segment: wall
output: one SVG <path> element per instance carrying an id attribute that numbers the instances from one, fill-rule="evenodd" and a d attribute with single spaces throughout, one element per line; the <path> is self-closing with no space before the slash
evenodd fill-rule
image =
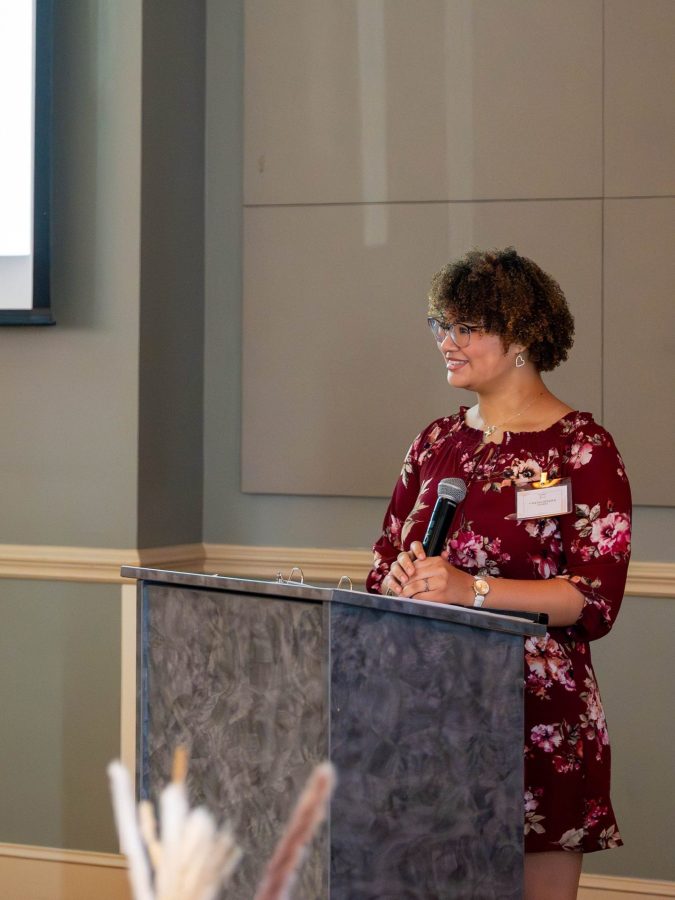
<path id="1" fill-rule="evenodd" d="M 515 243 L 560 278 L 578 319 L 575 356 L 550 382 L 556 391 L 594 413 L 616 433 L 637 488 L 634 560 L 675 563 L 673 485 L 663 466 L 672 426 L 643 454 L 644 434 L 654 434 L 654 406 L 643 398 L 660 395 L 674 372 L 670 300 L 674 275 L 667 247 L 673 236 L 675 122 L 666 87 L 671 81 L 675 10 L 662 0 L 545 3 L 442 2 L 361 4 L 293 1 L 280 10 L 254 0 L 245 4 L 246 30 L 238 10 L 213 2 L 208 5 L 206 341 L 204 540 L 213 545 L 244 545 L 252 564 L 258 545 L 262 567 L 279 544 L 290 549 L 274 559 L 315 559 L 310 548 L 366 548 L 377 534 L 386 502 L 374 497 L 352 496 L 345 477 L 364 460 L 332 434 L 348 430 L 362 437 L 372 482 L 392 481 L 422 405 L 426 421 L 456 403 L 426 363 L 413 320 L 422 317 L 432 251 L 439 265 L 472 244 Z M 667 640 L 673 615 L 671 578 L 668 597 L 627 597 L 615 632 L 593 648 L 614 742 L 614 793 L 627 847 L 587 858 L 587 872 L 675 880 L 662 835 L 673 829 L 670 725 L 663 718 L 673 701 Z M 242 474 L 241 422 L 258 470 Z M 403 419 L 407 436 L 391 430 L 394 419 Z M 244 149 L 237 125 L 244 104 Z"/>
<path id="2" fill-rule="evenodd" d="M 0 537 L 6 557 L 14 544 L 32 548 L 37 556 L 41 545 L 88 547 L 134 547 L 136 543 L 139 344 L 141 96 L 141 4 L 128 0 L 122 6 L 77 0 L 56 6 L 55 25 L 53 216 L 53 305 L 58 325 L 53 328 L 3 329 L 0 452 L 0 492 L 4 501 Z M 3 711 L 0 841 L 107 850 L 117 849 L 104 776 L 105 764 L 119 753 L 119 587 L 29 580 L 0 580 L 2 635 L 0 701 Z"/>
<path id="3" fill-rule="evenodd" d="M 431 104 L 443 103 L 436 70 L 427 61 L 376 124 L 389 143 L 373 143 L 359 105 L 341 102 L 345 122 L 325 120 L 334 92 L 354 85 L 343 64 L 371 78 L 406 59 L 429 59 L 455 40 L 447 65 L 472 68 L 469 10 L 478 8 L 488 29 L 495 3 L 420 3 L 435 16 L 449 8 L 465 30 L 432 29 L 423 15 L 414 31 L 404 28 L 407 3 L 369 1 L 370 15 L 388 23 L 377 55 L 372 53 L 334 17 L 355 12 L 355 3 L 289 2 L 287 26 L 277 28 L 272 75 L 295 102 L 276 107 L 260 92 L 262 123 L 275 121 L 287 136 L 244 159 L 244 3 L 202 3 L 77 0 L 57 6 L 56 134 L 53 289 L 57 328 L 2 330 L 0 472 L 4 514 L 0 526 L 3 572 L 24 550 L 36 564 L 58 550 L 61 557 L 102 558 L 104 584 L 70 582 L 64 564 L 58 581 L 25 576 L 0 581 L 3 674 L 0 703 L 10 713 L 14 731 L 3 738 L 1 840 L 114 851 L 103 769 L 120 745 L 120 594 L 113 568 L 140 548 L 200 540 L 224 549 L 239 544 L 259 569 L 270 561 L 260 547 L 290 547 L 289 554 L 367 548 L 379 527 L 385 503 L 377 497 L 250 493 L 241 490 L 242 296 L 253 299 L 243 279 L 243 215 L 282 223 L 276 234 L 285 241 L 284 216 L 303 220 L 289 243 L 312 276 L 340 285 L 350 272 L 330 270 L 331 255 L 301 256 L 314 222 L 336 210 L 333 244 L 341 250 L 351 220 L 367 230 L 400 216 L 407 255 L 400 267 L 418 304 L 430 273 L 419 261 L 428 233 L 409 230 L 409 216 L 452 204 L 455 225 L 443 249 L 451 253 L 454 237 L 507 241 L 516 223 L 549 254 L 546 221 L 537 228 L 535 210 L 571 216 L 570 235 L 582 219 L 593 241 L 583 284 L 609 283 L 597 249 L 612 221 L 645 222 L 645 235 L 628 231 L 626 276 L 636 297 L 648 285 L 648 301 L 641 305 L 639 356 L 622 369 L 630 295 L 601 314 L 597 293 L 574 293 L 579 315 L 589 322 L 589 345 L 605 330 L 606 361 L 577 359 L 594 374 L 593 404 L 603 401 L 603 380 L 619 384 L 608 403 L 639 435 L 650 432 L 653 406 L 642 398 L 659 396 L 673 351 L 652 342 L 665 339 L 672 287 L 666 266 L 631 249 L 672 226 L 660 210 L 672 207 L 672 104 L 658 92 L 670 82 L 672 5 L 656 0 L 638 6 L 624 0 L 570 4 L 567 38 L 588 55 L 592 79 L 604 69 L 588 37 L 626 20 L 604 65 L 606 86 L 619 109 L 630 101 L 629 133 L 611 136 L 617 160 L 634 158 L 629 141 L 641 141 L 640 184 L 627 187 L 606 163 L 607 141 L 595 115 L 602 89 L 561 96 L 560 104 L 572 128 L 559 145 L 553 107 L 539 104 L 544 141 L 523 148 L 518 127 L 507 142 L 489 138 L 479 167 L 474 144 L 459 139 L 494 125 L 497 112 L 482 119 L 470 93 L 456 93 L 452 110 L 457 127 L 432 139 L 419 124 Z M 628 846 L 586 861 L 590 871 L 675 880 L 662 837 L 672 831 L 669 711 L 672 701 L 669 636 L 673 597 L 628 597 L 614 633 L 594 649 L 614 741 L 615 799 Z M 636 510 L 635 559 L 673 563 L 674 508 L 643 505 Z M 525 56 L 517 47 L 533 9 L 542 7 L 556 26 L 559 4 L 521 2 L 512 23 L 490 40 L 505 47 L 499 65 Z M 259 198 L 251 194 L 263 155 L 266 186 L 311 183 L 313 195 Z M 286 259 L 273 299 L 281 314 L 298 310 L 284 283 L 294 272 Z M 384 171 L 363 161 L 390 146 L 409 117 L 411 123 Z M 345 143 L 356 114 L 365 130 L 365 158 Z M 315 123 L 312 141 L 295 153 L 283 143 L 304 138 L 303 108 Z M 475 79 L 497 52 L 489 40 L 476 58 Z M 376 318 L 391 319 L 388 296 L 370 301 Z M 630 58 L 629 77 L 619 82 L 612 73 L 622 56 Z M 285 338 L 264 323 L 245 338 Z M 372 411 L 378 426 L 391 418 L 387 398 Z M 259 53 L 246 63 L 270 86 Z M 551 270 L 572 271 L 569 258 L 550 256 Z M 393 477 L 405 441 L 391 441 Z M 302 36 L 304 52 L 287 54 L 293 35 Z M 279 383 L 280 373 L 268 367 L 260 385 Z M 325 422 L 302 422 L 306 441 Z M 251 3 L 247 15 L 274 12 L 270 6 Z M 495 196 L 515 175 L 521 189 Z M 392 255 L 374 252 L 372 273 Z M 546 86 L 519 82 L 527 97 Z M 572 166 L 577 174 L 573 192 L 564 173 Z M 363 41 L 372 39 L 373 19 L 364 23 Z M 267 251 L 254 245 L 263 273 Z M 206 172 L 200 168 L 202 118 Z M 594 157 L 585 173 L 582 146 Z M 332 193 L 324 193 L 317 172 L 327 178 Z M 602 193 L 613 177 L 617 197 Z M 204 177 L 204 223 L 198 195 Z M 278 431 L 270 428 L 266 439 L 273 448 Z M 506 111 L 498 128 L 511 128 Z M 448 402 L 440 389 L 433 403 Z"/>
<path id="4" fill-rule="evenodd" d="M 204 294 L 204 71 L 205 10 L 202 2 L 146 0 L 143 7 L 143 82 L 141 248 L 140 373 L 138 516 L 138 547 L 152 547 L 200 542 L 202 523 L 203 435 L 202 396 L 203 392 Z"/>
<path id="5" fill-rule="evenodd" d="M 3 622 L 0 632 L 0 683 L 3 725 L 0 735 L 2 799 L 0 806 L 0 841 L 19 844 L 115 851 L 116 842 L 105 775 L 106 764 L 119 753 L 120 685 L 120 646 L 117 637 L 120 632 L 119 589 L 112 585 L 98 585 L 6 580 L 0 582 L 0 614 Z"/>
<path id="6" fill-rule="evenodd" d="M 0 490 L 3 500 L 0 542 L 1 700 L 4 721 L 0 777 L 0 857 L 9 843 L 114 852 L 117 847 L 104 767 L 121 752 L 124 723 L 135 710 L 121 710 L 123 676 L 121 661 L 122 600 L 118 574 L 121 563 L 138 561 L 138 549 L 202 541 L 202 457 L 204 194 L 204 5 L 194 0 L 167 2 L 77 0 L 55 6 L 52 300 L 57 324 L 54 328 L 2 329 L 1 375 Z"/>
<path id="7" fill-rule="evenodd" d="M 3 388 L 0 404 L 3 427 L 0 433 L 0 479 L 3 501 L 0 541 L 11 544 L 53 544 L 87 546 L 134 546 L 136 538 L 137 417 L 138 377 L 139 242 L 140 228 L 141 5 L 127 0 L 124 9 L 107 3 L 76 2 L 58 6 L 55 17 L 55 41 L 61 52 L 55 53 L 53 197 L 53 294 L 58 327 L 47 329 L 3 329 L 1 359 Z"/>

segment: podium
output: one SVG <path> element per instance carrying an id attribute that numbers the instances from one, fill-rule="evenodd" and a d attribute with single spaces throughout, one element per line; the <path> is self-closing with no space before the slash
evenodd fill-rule
<path id="1" fill-rule="evenodd" d="M 250 900 L 282 828 L 314 764 L 328 758 L 335 764 L 338 780 L 328 821 L 303 862 L 293 896 L 299 900 L 390 900 L 443 898 L 517 900 L 522 896 L 523 808 L 523 639 L 545 633 L 545 626 L 516 616 L 344 590 L 125 566 L 121 574 L 138 580 L 138 646 L 137 787 L 139 796 L 153 799 L 170 776 L 173 749 L 182 742 L 190 747 L 189 789 L 192 803 L 205 804 L 223 820 L 229 820 L 245 855 L 226 897 Z"/>

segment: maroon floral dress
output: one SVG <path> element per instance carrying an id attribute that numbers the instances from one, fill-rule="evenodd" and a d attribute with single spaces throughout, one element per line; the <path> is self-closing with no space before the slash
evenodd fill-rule
<path id="1" fill-rule="evenodd" d="M 416 438 L 408 452 L 385 517 L 382 535 L 374 547 L 374 567 L 368 576 L 367 589 L 377 593 L 398 552 L 423 538 L 437 495 L 437 482 L 446 477 L 463 477 L 468 487 L 467 497 L 457 509 L 446 545 L 451 563 L 465 572 L 517 579 L 568 578 L 584 596 L 584 606 L 577 622 L 570 627 L 551 627 L 546 636 L 525 640 L 525 851 L 565 850 L 590 852 L 622 844 L 610 800 L 610 749 L 604 713 L 591 661 L 589 642 L 609 632 L 622 601 L 630 552 L 631 497 L 623 463 L 610 435 L 585 412 L 571 412 L 545 431 L 505 433 L 502 444 L 481 444 L 482 433 L 464 423 L 465 406 L 458 413 L 435 421 Z M 515 518 L 515 487 L 539 479 L 543 470 L 550 478 L 571 477 L 573 512 L 557 517 L 520 521 Z"/>

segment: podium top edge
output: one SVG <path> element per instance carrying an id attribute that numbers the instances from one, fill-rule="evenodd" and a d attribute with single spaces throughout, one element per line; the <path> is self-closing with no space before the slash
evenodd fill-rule
<path id="1" fill-rule="evenodd" d="M 518 616 L 497 613 L 460 606 L 418 601 L 330 587 L 318 586 L 291 581 L 270 581 L 233 577 L 214 574 L 131 566 L 122 566 L 121 577 L 135 579 L 145 584 L 157 584 L 172 585 L 231 593 L 247 594 L 279 599 L 321 603 L 332 603 L 396 613 L 422 618 L 449 622 L 470 627 L 522 636 L 543 636 L 546 632 L 546 626 Z"/>

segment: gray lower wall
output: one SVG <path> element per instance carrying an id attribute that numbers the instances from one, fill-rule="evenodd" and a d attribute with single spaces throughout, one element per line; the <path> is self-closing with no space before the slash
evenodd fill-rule
<path id="1" fill-rule="evenodd" d="M 105 770 L 108 762 L 119 756 L 120 688 L 120 586 L 38 581 L 2 580 L 0 584 L 0 711 L 0 842 L 114 852 L 117 848 Z"/>
<path id="2" fill-rule="evenodd" d="M 670 836 L 675 829 L 675 777 L 672 748 L 675 741 L 675 658 L 672 647 L 674 599 L 626 597 L 617 622 L 610 634 L 592 645 L 593 659 L 605 708 L 612 748 L 613 803 L 625 846 L 608 852 L 595 853 L 586 857 L 583 868 L 588 872 L 656 879 L 675 880 L 675 858 L 670 850 L 672 843 Z"/>

